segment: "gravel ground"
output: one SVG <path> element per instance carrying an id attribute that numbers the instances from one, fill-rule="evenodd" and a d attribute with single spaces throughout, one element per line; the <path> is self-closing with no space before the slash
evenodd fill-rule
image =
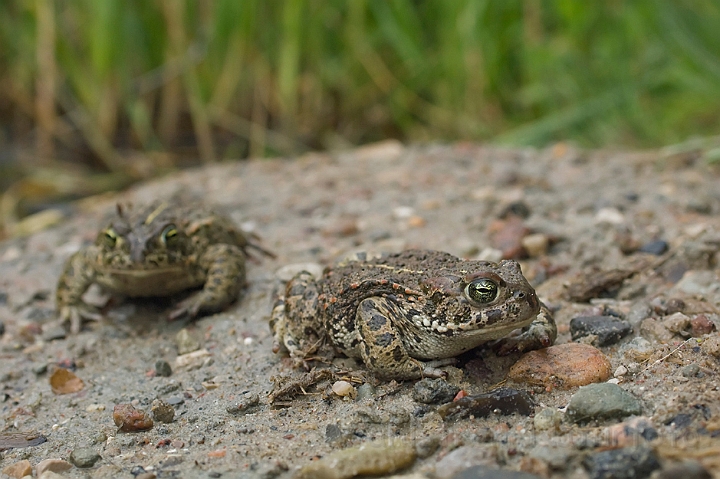
<path id="1" fill-rule="evenodd" d="M 508 477 L 720 477 L 720 313 L 720 171 L 703 164 L 694 153 L 578 151 L 561 143 L 545 150 L 496 148 L 473 144 L 409 147 L 389 141 L 340 154 L 226 164 L 182 172 L 136 187 L 125 193 L 79 202 L 62 224 L 29 237 L 0 243 L 0 451 L 0 471 L 21 478 L 32 466 L 34 478 L 47 467 L 46 459 L 59 459 L 43 477 L 195 478 L 350 477 L 361 472 L 415 478 Z M 281 280 L 300 267 L 320 268 L 356 250 L 397 251 L 410 247 L 442 250 L 468 258 L 520 257 L 524 272 L 555 315 L 559 328 L 558 347 L 538 355 L 520 356 L 497 358 L 489 347 L 465 353 L 443 381 L 377 382 L 359 365 L 342 357 L 309 376 L 272 352 L 268 321 L 272 295 Z M 157 198 L 178 198 L 211 206 L 262 238 L 262 244 L 278 257 L 249 263 L 249 285 L 242 299 L 224 312 L 189 323 L 165 321 L 164 314 L 173 300 L 115 302 L 102 322 L 87 324 L 77 337 L 52 328 L 54 287 L 65 258 L 94 237 L 118 201 L 140 204 Z M 124 433 L 113 423 L 113 408 L 122 403 L 157 416 L 152 429 Z M 73 372 L 80 379 L 59 385 L 73 392 L 50 388 L 57 370 Z M 443 407 L 457 392 L 472 397 L 492 391 L 491 398 L 464 399 Z M 157 417 L 175 411 L 172 421 L 164 424 Z M 48 440 L 38 445 L 27 445 L 39 434 Z"/>

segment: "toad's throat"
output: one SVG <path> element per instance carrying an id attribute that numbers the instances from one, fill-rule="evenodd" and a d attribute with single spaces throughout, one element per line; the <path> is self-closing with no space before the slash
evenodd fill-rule
<path id="1" fill-rule="evenodd" d="M 153 269 L 131 270 L 123 270 L 117 269 L 105 270 L 96 277 L 96 282 L 101 286 L 118 293 L 133 297 L 147 297 L 169 295 L 191 288 L 199 286 L 203 284 L 202 278 L 190 274 L 182 267 L 162 267 Z"/>

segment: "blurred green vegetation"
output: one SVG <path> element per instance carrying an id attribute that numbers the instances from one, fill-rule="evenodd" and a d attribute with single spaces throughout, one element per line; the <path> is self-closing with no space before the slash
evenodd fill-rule
<path id="1" fill-rule="evenodd" d="M 51 167 L 61 164 L 67 173 L 74 166 L 101 176 L 87 188 L 92 191 L 190 164 L 253 156 L 295 155 L 311 149 L 333 149 L 389 138 L 411 141 L 478 140 L 520 145 L 541 145 L 565 139 L 583 146 L 652 147 L 720 133 L 720 3 L 716 0 L 610 0 L 602 2 L 522 0 L 204 0 L 5 0 L 0 5 L 0 168 L 13 164 Z M 6 175 L 0 188 L 8 188 L 10 175 Z"/>

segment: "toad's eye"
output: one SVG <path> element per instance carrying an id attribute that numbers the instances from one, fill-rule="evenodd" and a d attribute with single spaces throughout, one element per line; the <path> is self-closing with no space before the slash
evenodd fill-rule
<path id="1" fill-rule="evenodd" d="M 486 304 L 491 302 L 497 298 L 498 294 L 498 285 L 490 279 L 486 278 L 481 278 L 473 281 L 468 284 L 465 289 L 465 295 L 473 302 L 479 304 Z"/>
<path id="2" fill-rule="evenodd" d="M 175 225 L 168 225 L 161 234 L 160 238 L 161 242 L 165 245 L 172 246 L 176 242 L 178 235 L 177 229 Z"/>
<path id="3" fill-rule="evenodd" d="M 110 247 L 114 247 L 116 245 L 118 238 L 117 234 L 112 228 L 108 228 L 108 229 L 104 231 L 103 238 L 103 240 L 104 244 Z"/>

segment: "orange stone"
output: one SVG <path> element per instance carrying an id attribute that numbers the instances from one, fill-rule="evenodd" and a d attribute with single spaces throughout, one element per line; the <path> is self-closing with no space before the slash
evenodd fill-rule
<path id="1" fill-rule="evenodd" d="M 22 460 L 12 464 L 2 469 L 2 473 L 13 478 L 20 479 L 24 477 L 32 474 L 32 468 L 31 463 L 27 460 Z"/>
<path id="2" fill-rule="evenodd" d="M 593 383 L 606 381 L 611 375 L 611 364 L 607 357 L 598 349 L 590 345 L 579 343 L 568 343 L 526 353 L 510 369 L 508 377 L 517 382 L 563 389 L 568 389 Z"/>

